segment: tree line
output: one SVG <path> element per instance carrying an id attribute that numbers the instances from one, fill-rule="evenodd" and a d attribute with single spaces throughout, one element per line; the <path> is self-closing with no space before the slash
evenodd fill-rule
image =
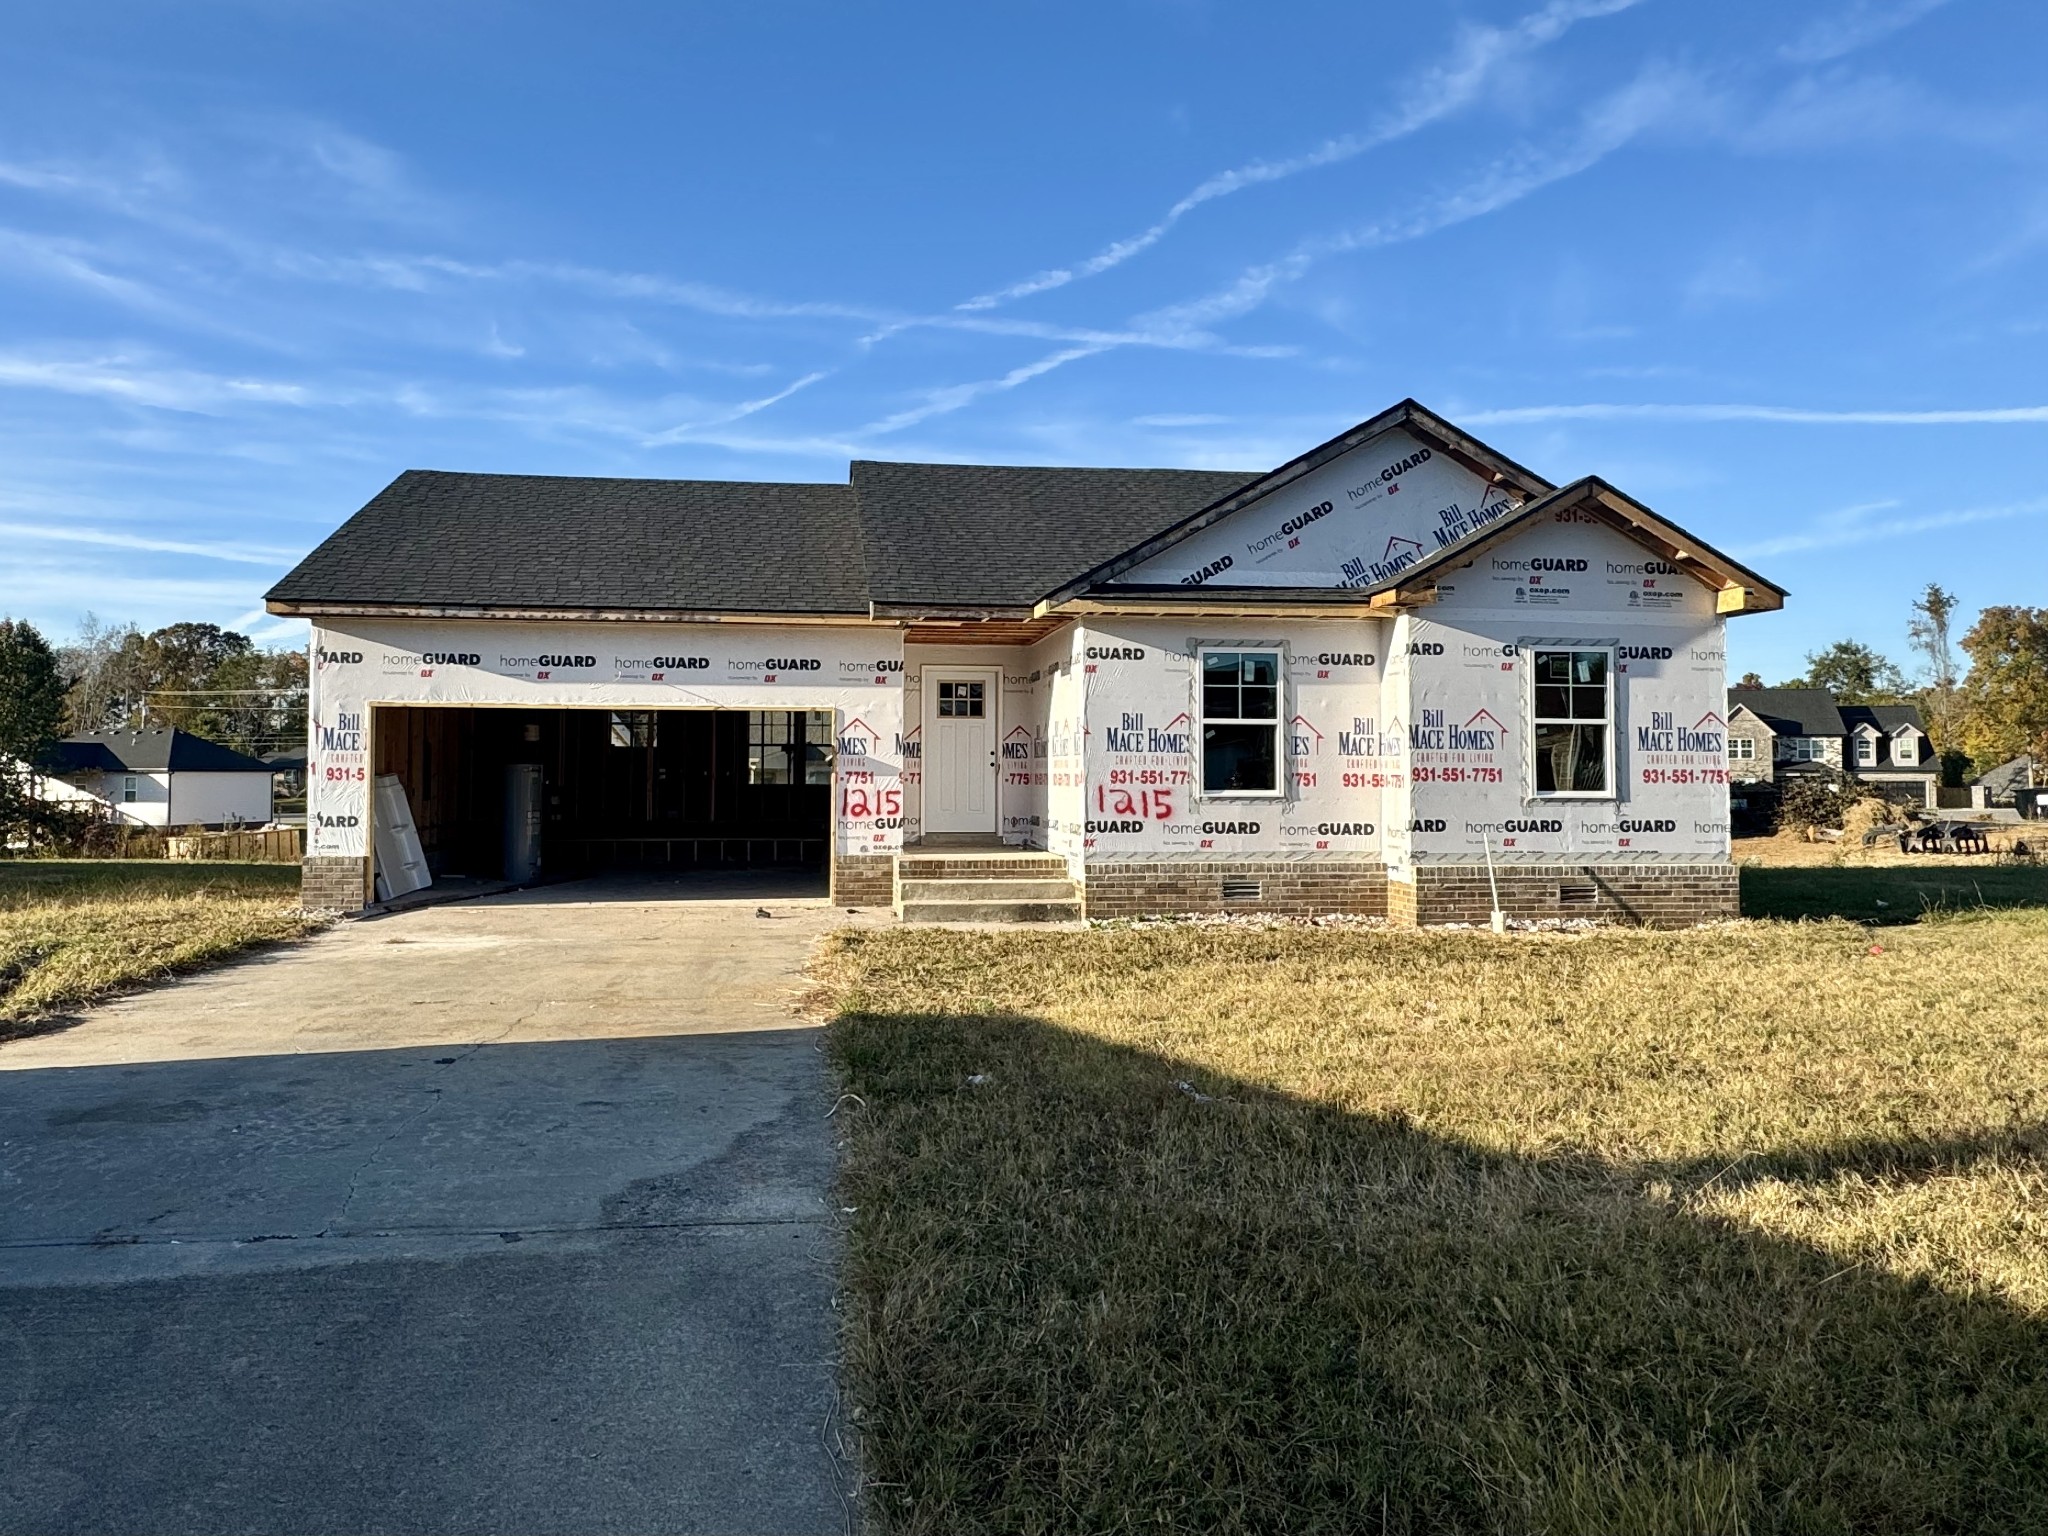
<path id="1" fill-rule="evenodd" d="M 1954 595 L 1931 583 L 1913 603 L 1907 636 L 1916 664 L 1914 676 L 1869 645 L 1849 638 L 1807 655 L 1805 674 L 1774 686 L 1827 689 L 1843 704 L 1918 704 L 1941 759 L 1944 783 L 1954 784 L 2025 754 L 2048 764 L 2048 609 L 2009 605 L 1985 607 L 1965 634 L 1955 636 L 1958 608 Z M 1762 677 L 1751 671 L 1737 686 L 1765 687 Z"/>

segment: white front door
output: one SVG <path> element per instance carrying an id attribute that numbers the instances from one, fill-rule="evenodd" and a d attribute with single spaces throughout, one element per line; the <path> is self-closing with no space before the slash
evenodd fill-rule
<path id="1" fill-rule="evenodd" d="M 926 666 L 922 671 L 923 729 L 921 830 L 926 834 L 994 833 L 997 829 L 997 702 L 1000 674 L 996 669 Z"/>

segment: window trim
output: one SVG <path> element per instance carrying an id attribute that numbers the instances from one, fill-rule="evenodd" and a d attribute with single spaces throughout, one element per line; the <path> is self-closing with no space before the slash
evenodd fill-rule
<path id="1" fill-rule="evenodd" d="M 1287 798 L 1289 778 L 1289 751 L 1283 728 L 1288 718 L 1287 651 L 1283 642 L 1216 642 L 1195 645 L 1192 683 L 1194 695 L 1191 715 L 1194 721 L 1194 786 L 1196 799 L 1206 801 L 1281 801 Z M 1207 756 L 1204 739 L 1208 724 L 1262 725 L 1268 722 L 1238 718 L 1220 718 L 1212 723 L 1206 713 L 1206 696 L 1203 681 L 1206 657 L 1211 653 L 1271 654 L 1275 665 L 1275 713 L 1270 725 L 1274 733 L 1275 786 L 1270 790 L 1208 789 L 1206 779 Z"/>
<path id="2" fill-rule="evenodd" d="M 1531 641 L 1518 642 L 1518 649 L 1526 659 L 1524 698 L 1524 740 L 1527 774 L 1526 785 L 1529 802 L 1620 802 L 1619 746 L 1620 734 L 1617 704 L 1617 646 L 1616 642 Z M 1604 717 L 1605 741 L 1604 768 L 1606 788 L 1597 791 L 1575 790 L 1543 790 L 1538 787 L 1538 774 L 1536 689 L 1540 655 L 1599 652 L 1606 655 Z M 1547 721 L 1541 723 L 1584 724 L 1595 722 L 1577 721 Z"/>
<path id="3" fill-rule="evenodd" d="M 1856 745 L 1854 765 L 1860 768 L 1876 767 L 1881 765 L 1883 755 L 1880 749 L 1880 734 L 1873 729 L 1866 727 L 1859 727 L 1856 733 Z"/>
<path id="4" fill-rule="evenodd" d="M 1728 739 L 1729 757 L 1730 762 L 1752 762 L 1756 760 L 1756 740 L 1752 737 L 1730 735 Z M 1747 750 L 1737 751 L 1737 746 Z"/>

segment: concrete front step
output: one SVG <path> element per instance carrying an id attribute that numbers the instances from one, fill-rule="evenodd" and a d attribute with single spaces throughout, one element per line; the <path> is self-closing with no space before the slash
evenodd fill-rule
<path id="1" fill-rule="evenodd" d="M 991 900 L 1017 902 L 1040 901 L 1071 902 L 1077 898 L 1073 882 L 1064 876 L 1039 878 L 906 878 L 900 882 L 899 900 L 906 903 L 928 901 Z"/>
<path id="2" fill-rule="evenodd" d="M 900 917 L 904 922 L 1029 923 L 1079 921 L 1082 916 L 1081 903 L 1076 899 L 1060 901 L 956 900 L 904 901 L 899 908 Z"/>
<path id="3" fill-rule="evenodd" d="M 1066 860 L 1055 856 L 942 857 L 902 855 L 898 857 L 897 874 L 902 881 L 950 879 L 995 880 L 1038 880 L 1070 877 Z"/>

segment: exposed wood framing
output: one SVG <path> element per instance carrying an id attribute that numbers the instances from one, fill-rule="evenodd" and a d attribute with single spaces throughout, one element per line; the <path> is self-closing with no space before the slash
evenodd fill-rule
<path id="1" fill-rule="evenodd" d="M 975 622 L 911 623 L 904 633 L 905 645 L 981 645 L 1026 646 L 1036 643 L 1066 626 L 1071 620 L 1060 615 L 1026 621 L 994 620 Z"/>

